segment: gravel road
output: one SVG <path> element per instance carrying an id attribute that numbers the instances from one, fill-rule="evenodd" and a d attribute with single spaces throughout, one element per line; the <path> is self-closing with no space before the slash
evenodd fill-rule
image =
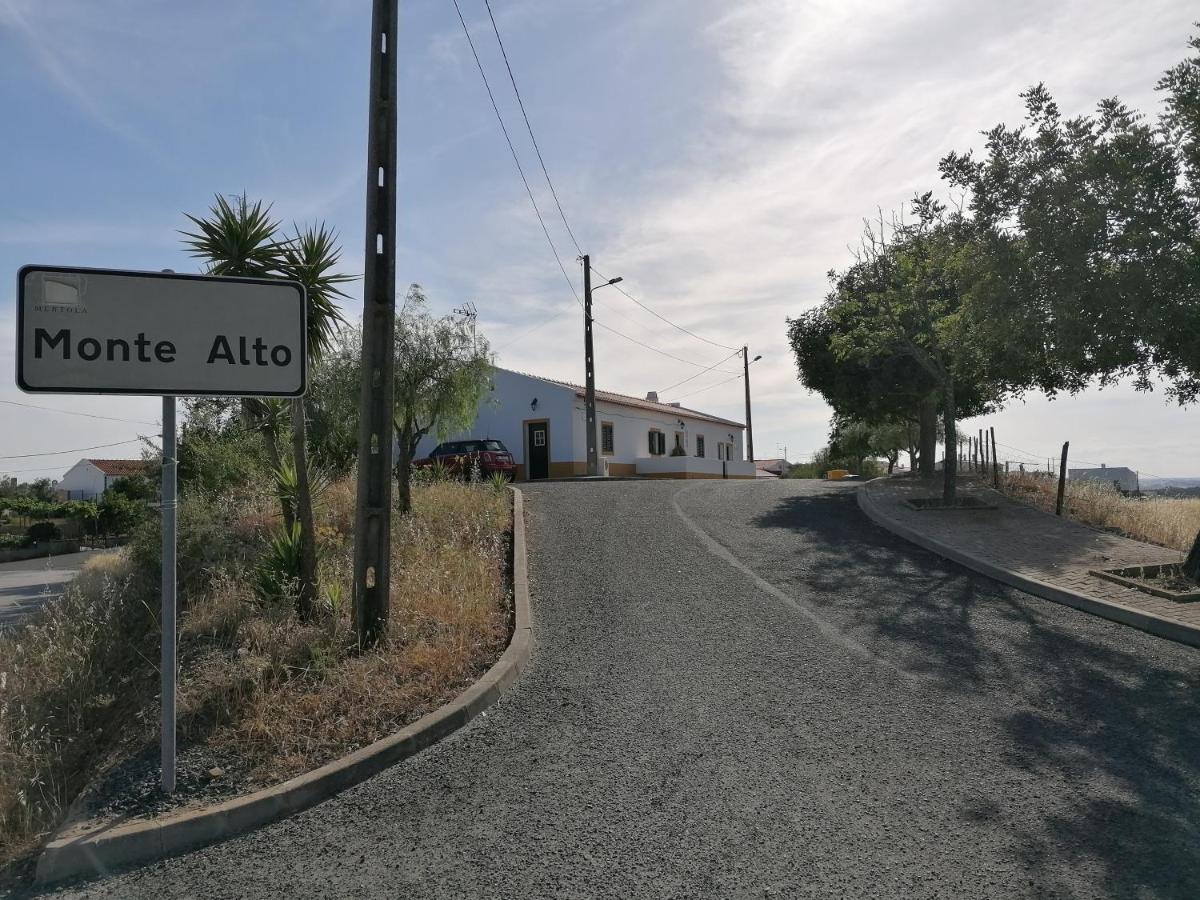
<path id="1" fill-rule="evenodd" d="M 531 666 L 496 708 L 441 744 L 304 814 L 215 847 L 60 892 L 63 896 L 148 897 L 1004 897 L 1198 897 L 1200 888 L 1200 653 L 997 585 L 899 541 L 859 515 L 850 486 L 780 482 L 551 483 L 527 489 L 536 650 Z"/>
<path id="2" fill-rule="evenodd" d="M 18 625 L 20 621 L 50 598 L 60 596 L 68 583 L 75 578 L 86 561 L 92 557 L 110 551 L 92 550 L 50 557 L 44 557 L 15 562 L 0 563 L 0 631 Z"/>

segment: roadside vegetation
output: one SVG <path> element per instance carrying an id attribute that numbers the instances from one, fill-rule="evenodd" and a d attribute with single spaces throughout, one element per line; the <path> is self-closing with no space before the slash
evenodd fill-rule
<path id="1" fill-rule="evenodd" d="M 461 692 L 500 656 L 511 634 L 511 494 L 505 481 L 453 480 L 442 470 L 395 473 L 406 489 L 393 519 L 390 609 L 387 636 L 372 647 L 359 646 L 352 624 L 351 597 L 361 331 L 342 322 L 335 301 L 341 282 L 335 236 L 320 225 L 282 234 L 264 204 L 219 197 L 207 216 L 189 217 L 196 229 L 185 240 L 210 273 L 295 278 L 308 287 L 311 369 L 307 396 L 296 402 L 209 397 L 185 401 L 179 444 L 178 575 L 179 617 L 179 758 L 201 762 L 180 771 L 179 796 L 238 793 L 304 772 L 398 730 Z M 142 498 L 136 519 L 121 522 L 131 537 L 124 551 L 91 560 L 64 594 L 0 637 L 0 864 L 28 853 L 77 805 L 103 810 L 114 783 L 161 804 L 156 791 L 159 700 L 160 520 Z M 487 342 L 461 319 L 432 317 L 418 286 L 397 318 L 397 439 L 459 430 L 490 382 Z M 44 489 L 0 502 L 18 516 L 80 515 L 104 527 L 108 508 L 120 511 L 137 485 L 110 492 L 98 504 L 55 504 Z"/>
<path id="2" fill-rule="evenodd" d="M 1025 122 L 988 129 L 983 152 L 951 152 L 937 164 L 949 203 L 925 191 L 902 213 L 874 215 L 866 225 L 851 265 L 832 273 L 825 302 L 789 321 L 789 335 L 802 384 L 822 395 L 835 412 L 831 443 L 878 429 L 894 429 L 882 443 L 913 453 L 922 476 L 937 475 L 936 445 L 943 434 L 942 503 L 955 505 L 959 421 L 996 410 L 1035 390 L 1051 397 L 1126 380 L 1145 392 L 1163 386 L 1168 398 L 1186 406 L 1200 399 L 1200 158 L 1200 40 L 1199 35 L 1188 42 L 1191 54 L 1158 81 L 1164 109 L 1152 120 L 1113 98 L 1100 100 L 1093 114 L 1065 117 L 1044 84 L 1024 91 Z M 1200 531 L 1193 531 L 1186 571 L 1200 582 Z"/>
<path id="3" fill-rule="evenodd" d="M 1200 527 L 1200 498 L 1166 497 L 1153 496 L 1139 497 L 1124 495 L 1113 485 L 1095 481 L 1067 480 L 1065 490 L 1065 513 L 1071 518 L 1097 528 L 1114 530 L 1132 538 L 1187 553 Z M 1002 491 L 1015 499 L 1051 513 L 1055 512 L 1057 495 L 1057 478 L 1039 473 L 1010 473 L 1001 475 Z"/>
<path id="4" fill-rule="evenodd" d="M 247 485 L 235 496 L 186 491 L 181 499 L 179 529 L 181 618 L 180 631 L 179 733 L 182 753 L 199 744 L 217 761 L 234 758 L 255 784 L 266 784 L 305 771 L 395 731 L 459 693 L 499 656 L 509 637 L 510 604 L 507 577 L 512 502 L 504 485 L 443 481 L 420 475 L 413 491 L 413 512 L 398 522 L 394 538 L 390 638 L 368 652 L 359 652 L 353 635 L 347 592 L 352 544 L 354 484 L 348 477 L 332 482 L 319 494 L 316 519 L 323 563 L 321 600 L 312 614 L 302 619 L 295 606 L 295 561 L 273 543 L 280 511 L 273 493 Z M 92 559 L 60 601 L 49 603 L 20 630 L 0 639 L 0 861 L 30 848 L 59 823 L 74 798 L 97 776 L 155 746 L 157 736 L 159 539 L 156 519 L 139 531 L 126 552 Z"/>

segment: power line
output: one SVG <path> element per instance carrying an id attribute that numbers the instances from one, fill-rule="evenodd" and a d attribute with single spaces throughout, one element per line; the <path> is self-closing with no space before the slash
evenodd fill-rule
<path id="1" fill-rule="evenodd" d="M 698 368 L 707 369 L 711 368 L 702 363 L 698 363 L 672 354 L 631 337 L 601 322 L 593 317 L 593 323 L 631 342 L 664 356 L 672 359 Z"/>
<path id="2" fill-rule="evenodd" d="M 453 0 L 460 22 L 476 63 L 490 101 L 519 174 L 543 232 L 562 273 L 578 303 L 580 302 L 578 293 L 566 270 L 558 251 L 551 237 L 519 160 L 518 156 L 499 109 L 457 0 Z"/>
<path id="3" fill-rule="evenodd" d="M 139 443 L 143 440 L 140 438 L 137 438 L 114 443 L 64 450 L 22 454 L 5 456 L 0 456 L 0 460 L 32 458 L 59 455 L 63 455 L 92 450 L 109 448 L 134 443 Z"/>
<path id="4" fill-rule="evenodd" d="M 740 379 L 744 376 L 739 374 L 732 378 L 726 379 L 722 381 L 694 391 L 677 398 L 676 402 L 680 401 L 687 398 L 724 385 Z"/>
<path id="5" fill-rule="evenodd" d="M 715 363 L 706 369 L 680 381 L 666 388 L 662 389 L 659 393 L 664 394 L 669 391 L 688 382 L 698 378 L 737 355 L 743 352 L 739 349 L 732 354 Z"/>
<path id="6" fill-rule="evenodd" d="M 547 183 L 566 230 L 579 254 L 584 254 L 568 222 L 549 174 L 531 125 L 504 45 L 499 32 L 497 24 L 491 9 L 489 0 L 485 0 L 485 5 L 495 34 L 523 117 L 536 154 Z"/>
<path id="7" fill-rule="evenodd" d="M 542 328 L 561 318 L 569 312 L 574 311 L 568 308 L 561 311 L 530 328 L 522 332 L 512 339 L 496 349 L 496 352 L 499 353 Z"/>
<path id="8" fill-rule="evenodd" d="M 471 51 L 495 114 L 519 174 L 537 218 L 558 265 L 578 305 L 583 306 L 577 291 L 566 270 L 556 246 L 550 234 L 518 157 L 510 135 L 504 122 L 480 59 L 461 10 L 458 0 L 453 0 L 458 17 Z M 595 324 L 629 341 L 659 354 L 683 363 L 701 368 L 707 368 L 702 364 L 696 363 L 671 354 L 629 336 L 593 318 Z M 497 38 L 500 42 L 511 79 L 512 75 L 511 68 L 508 64 L 507 55 L 505 51 L 497 29 L 496 30 Z M 559 201 L 551 183 L 543 161 L 542 166 L 548 182 L 555 197 L 556 205 Z M 514 89 L 518 95 L 518 100 L 524 116 L 524 110 L 514 78 L 512 78 Z M 564 214 L 563 219 L 572 240 L 579 247 L 567 223 Z M 535 146 L 540 162 L 542 157 L 534 139 Z M 489 14 L 495 27 L 494 17 L 491 16 L 491 9 L 488 5 Z M 688 331 L 664 319 L 674 326 L 685 332 Z M 529 126 L 528 117 L 525 116 L 527 126 Z M 530 135 L 533 140 L 532 130 L 530 126 Z M 561 205 L 559 205 L 560 214 L 562 213 Z M 700 336 L 692 334 L 693 338 Z"/>
<path id="9" fill-rule="evenodd" d="M 48 407 L 8 400 L 0 400 L 0 404 L 16 406 L 25 408 L 103 420 L 126 423 L 150 425 L 156 425 L 160 423 L 141 420 L 134 420 L 100 415 Z"/>
<path id="10" fill-rule="evenodd" d="M 613 284 L 617 291 L 637 305 L 672 327 L 698 340 L 723 349 L 732 350 L 740 349 L 716 342 L 697 334 L 665 317 L 632 295 L 618 284 Z M 606 277 L 593 266 L 592 269 L 601 279 Z"/>

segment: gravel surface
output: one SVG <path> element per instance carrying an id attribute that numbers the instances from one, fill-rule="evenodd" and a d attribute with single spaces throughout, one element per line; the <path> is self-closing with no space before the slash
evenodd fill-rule
<path id="1" fill-rule="evenodd" d="M 947 897 L 1200 897 L 1200 652 L 996 585 L 927 554 L 874 527 L 857 511 L 851 486 L 779 482 L 552 484 L 527 489 L 536 650 L 531 665 L 499 705 L 442 743 L 304 814 L 220 845 L 107 879 L 61 889 L 62 896 L 149 897 Z"/>

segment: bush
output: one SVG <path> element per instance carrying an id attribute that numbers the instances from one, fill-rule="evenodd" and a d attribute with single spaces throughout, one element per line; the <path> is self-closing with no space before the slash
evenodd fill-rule
<path id="1" fill-rule="evenodd" d="M 25 537 L 25 545 L 31 545 L 46 542 L 58 541 L 62 540 L 62 532 L 58 525 L 52 522 L 37 522 L 28 527 Z"/>

